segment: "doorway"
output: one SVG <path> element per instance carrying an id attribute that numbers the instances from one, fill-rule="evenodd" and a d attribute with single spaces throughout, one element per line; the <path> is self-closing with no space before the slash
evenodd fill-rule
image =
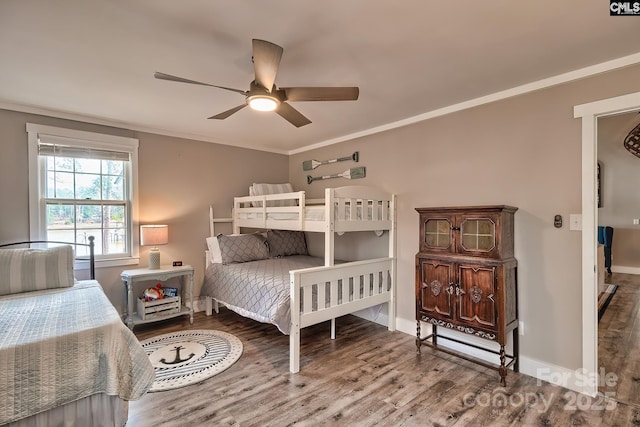
<path id="1" fill-rule="evenodd" d="M 582 392 L 592 396 L 596 396 L 598 380 L 598 347 L 597 342 L 598 322 L 596 309 L 597 305 L 597 277 L 596 273 L 597 227 L 597 181 L 596 177 L 597 163 L 597 120 L 601 117 L 611 116 L 640 109 L 640 92 L 580 105 L 574 107 L 574 118 L 582 118 L 582 252 L 582 376 L 593 380 L 581 381 Z"/>
<path id="2" fill-rule="evenodd" d="M 636 186 L 640 178 L 640 159 L 628 151 L 623 144 L 630 130 L 636 128 L 640 119 L 637 111 L 597 118 L 598 198 L 597 225 L 612 227 L 600 236 L 608 248 L 599 245 L 597 262 L 598 280 L 598 290 L 609 304 L 603 317 L 599 312 L 597 343 L 598 349 L 598 368 L 601 379 L 598 385 L 598 392 L 619 402 L 635 405 L 640 404 L 639 386 L 634 379 L 638 375 L 637 362 L 640 351 L 639 326 L 636 321 L 640 302 L 640 225 L 640 196 Z M 605 271 L 604 264 L 611 265 L 613 260 L 613 273 Z M 602 302 L 598 301 L 598 311 Z M 606 262 L 603 254 L 608 258 Z"/>

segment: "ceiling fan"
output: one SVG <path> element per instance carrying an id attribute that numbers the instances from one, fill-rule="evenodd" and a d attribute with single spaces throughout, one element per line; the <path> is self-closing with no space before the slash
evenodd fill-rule
<path id="1" fill-rule="evenodd" d="M 274 111 L 297 128 L 311 123 L 311 121 L 288 103 L 300 101 L 334 101 L 357 100 L 359 95 L 359 87 L 301 87 L 277 88 L 274 83 L 283 52 L 283 48 L 268 41 L 253 39 L 253 59 L 255 78 L 250 84 L 248 91 L 209 84 L 195 81 L 159 72 L 154 73 L 155 78 L 165 80 L 213 87 L 238 93 L 245 96 L 245 103 L 208 118 L 223 120 L 247 106 L 260 111 Z"/>

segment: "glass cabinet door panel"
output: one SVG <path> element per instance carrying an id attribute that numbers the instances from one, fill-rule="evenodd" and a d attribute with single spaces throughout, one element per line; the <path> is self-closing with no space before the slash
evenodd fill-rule
<path id="1" fill-rule="evenodd" d="M 461 244 L 464 249 L 470 251 L 491 251 L 495 246 L 495 242 L 496 238 L 495 233 L 496 229 L 495 224 L 491 219 L 483 218 L 477 219 L 467 219 L 463 221 L 460 227 L 461 233 Z"/>
<path id="2" fill-rule="evenodd" d="M 428 219 L 425 223 L 425 231 L 424 242 L 428 247 L 437 248 L 447 248 L 451 246 L 452 237 L 451 234 L 451 225 L 449 221 L 445 219 Z"/>

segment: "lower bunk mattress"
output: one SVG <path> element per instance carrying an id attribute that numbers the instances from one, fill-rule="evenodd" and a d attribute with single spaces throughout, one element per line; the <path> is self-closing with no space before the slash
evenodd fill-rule
<path id="1" fill-rule="evenodd" d="M 212 297 L 240 315 L 253 319 L 260 322 L 273 324 L 283 333 L 288 335 L 290 331 L 290 278 L 289 271 L 324 265 L 324 258 L 299 255 L 248 262 L 229 264 L 212 263 L 207 269 L 200 295 Z"/>

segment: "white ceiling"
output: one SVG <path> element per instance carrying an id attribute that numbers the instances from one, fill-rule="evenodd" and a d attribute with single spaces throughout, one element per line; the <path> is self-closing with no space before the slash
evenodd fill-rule
<path id="1" fill-rule="evenodd" d="M 610 17 L 607 4 L 601 0 L 540 0 L 524 2 L 509 0 L 468 0 L 460 2 L 413 0 L 334 0 L 312 1 L 278 0 L 0 0 L 0 107 L 108 124 L 121 127 L 285 153 L 344 139 L 450 106 L 543 79 L 624 57 L 620 64 L 640 62 L 640 17 Z M 314 123 L 297 129 L 275 113 L 259 113 L 246 108 L 223 121 L 206 118 L 245 102 L 242 95 L 214 88 L 153 79 L 155 70 L 210 84 L 247 90 L 252 79 L 251 38 L 265 39 L 285 48 L 276 81 L 277 86 L 360 86 L 360 99 L 354 102 L 299 102 L 291 104 Z"/>

